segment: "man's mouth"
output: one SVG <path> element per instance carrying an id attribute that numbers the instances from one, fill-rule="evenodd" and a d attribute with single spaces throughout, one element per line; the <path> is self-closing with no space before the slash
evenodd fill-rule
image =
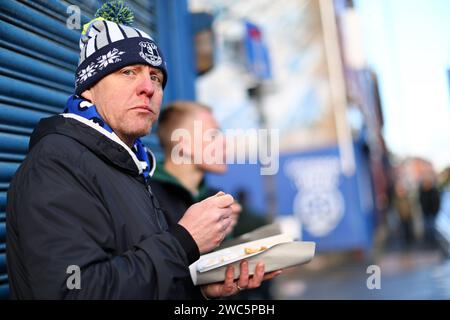
<path id="1" fill-rule="evenodd" d="M 151 106 L 145 105 L 139 105 L 131 109 L 136 110 L 143 112 L 146 112 L 154 114 L 157 114 L 149 107 Z"/>

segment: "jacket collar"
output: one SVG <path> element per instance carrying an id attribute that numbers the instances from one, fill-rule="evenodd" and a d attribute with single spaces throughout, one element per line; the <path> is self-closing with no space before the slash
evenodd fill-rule
<path id="1" fill-rule="evenodd" d="M 60 134 L 71 138 L 77 141 L 99 157 L 105 161 L 133 175 L 138 175 L 142 173 L 142 165 L 132 150 L 117 137 L 114 133 L 110 133 L 102 128 L 83 118 L 74 114 L 64 114 L 46 118 L 41 120 L 31 136 L 29 147 L 30 150 L 44 137 L 50 134 Z M 150 160 L 150 177 L 155 170 L 156 161 L 152 153 L 149 150 Z"/>

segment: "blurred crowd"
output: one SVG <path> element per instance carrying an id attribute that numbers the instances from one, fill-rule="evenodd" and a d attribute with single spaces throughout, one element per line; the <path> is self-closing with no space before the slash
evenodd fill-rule
<path id="1" fill-rule="evenodd" d="M 388 221 L 391 231 L 397 232 L 404 248 L 410 248 L 418 245 L 427 248 L 437 248 L 439 244 L 435 226 L 436 217 L 440 211 L 442 198 L 445 194 L 445 190 L 449 188 L 450 183 L 450 167 L 438 173 L 429 162 L 423 159 L 417 158 L 411 158 L 403 161 L 394 168 L 394 172 L 391 191 L 392 208 L 388 215 Z"/>

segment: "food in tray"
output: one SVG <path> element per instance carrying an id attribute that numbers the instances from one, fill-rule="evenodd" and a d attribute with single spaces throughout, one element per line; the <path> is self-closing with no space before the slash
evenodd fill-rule
<path id="1" fill-rule="evenodd" d="M 199 270 L 205 269 L 210 267 L 231 261 L 236 259 L 239 258 L 239 254 L 234 253 L 230 250 L 225 250 L 221 255 L 217 255 L 217 254 L 213 255 L 209 258 L 205 259 L 201 259 L 201 261 L 199 261 L 198 266 Z"/>
<path id="2" fill-rule="evenodd" d="M 258 248 L 247 248 L 249 247 L 244 248 L 245 254 L 247 255 L 256 253 L 261 252 L 267 250 L 267 247 L 266 246 L 262 246 Z"/>
<path id="3" fill-rule="evenodd" d="M 269 248 L 266 246 L 260 246 L 256 247 L 244 247 L 244 252 L 239 253 L 235 251 L 227 249 L 219 254 L 216 253 L 207 258 L 201 259 L 197 265 L 197 267 L 200 272 L 206 269 L 236 260 L 246 256 L 258 253 L 266 250 Z"/>

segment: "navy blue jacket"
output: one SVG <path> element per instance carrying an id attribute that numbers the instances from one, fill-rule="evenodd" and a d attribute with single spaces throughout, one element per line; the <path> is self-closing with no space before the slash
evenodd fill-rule
<path id="1" fill-rule="evenodd" d="M 185 280 L 189 275 L 188 266 L 200 257 L 198 248 L 190 234 L 181 226 L 176 224 L 169 227 L 148 183 L 139 172 L 136 164 L 126 149 L 91 126 L 76 120 L 59 115 L 41 120 L 31 137 L 29 153 L 12 180 L 7 198 L 7 264 L 12 298 L 21 299 L 178 299 L 201 298 L 200 291 L 193 292 L 186 288 Z M 81 268 L 81 289 L 69 289 L 66 283 L 71 274 L 66 271 L 71 264 Z"/>

